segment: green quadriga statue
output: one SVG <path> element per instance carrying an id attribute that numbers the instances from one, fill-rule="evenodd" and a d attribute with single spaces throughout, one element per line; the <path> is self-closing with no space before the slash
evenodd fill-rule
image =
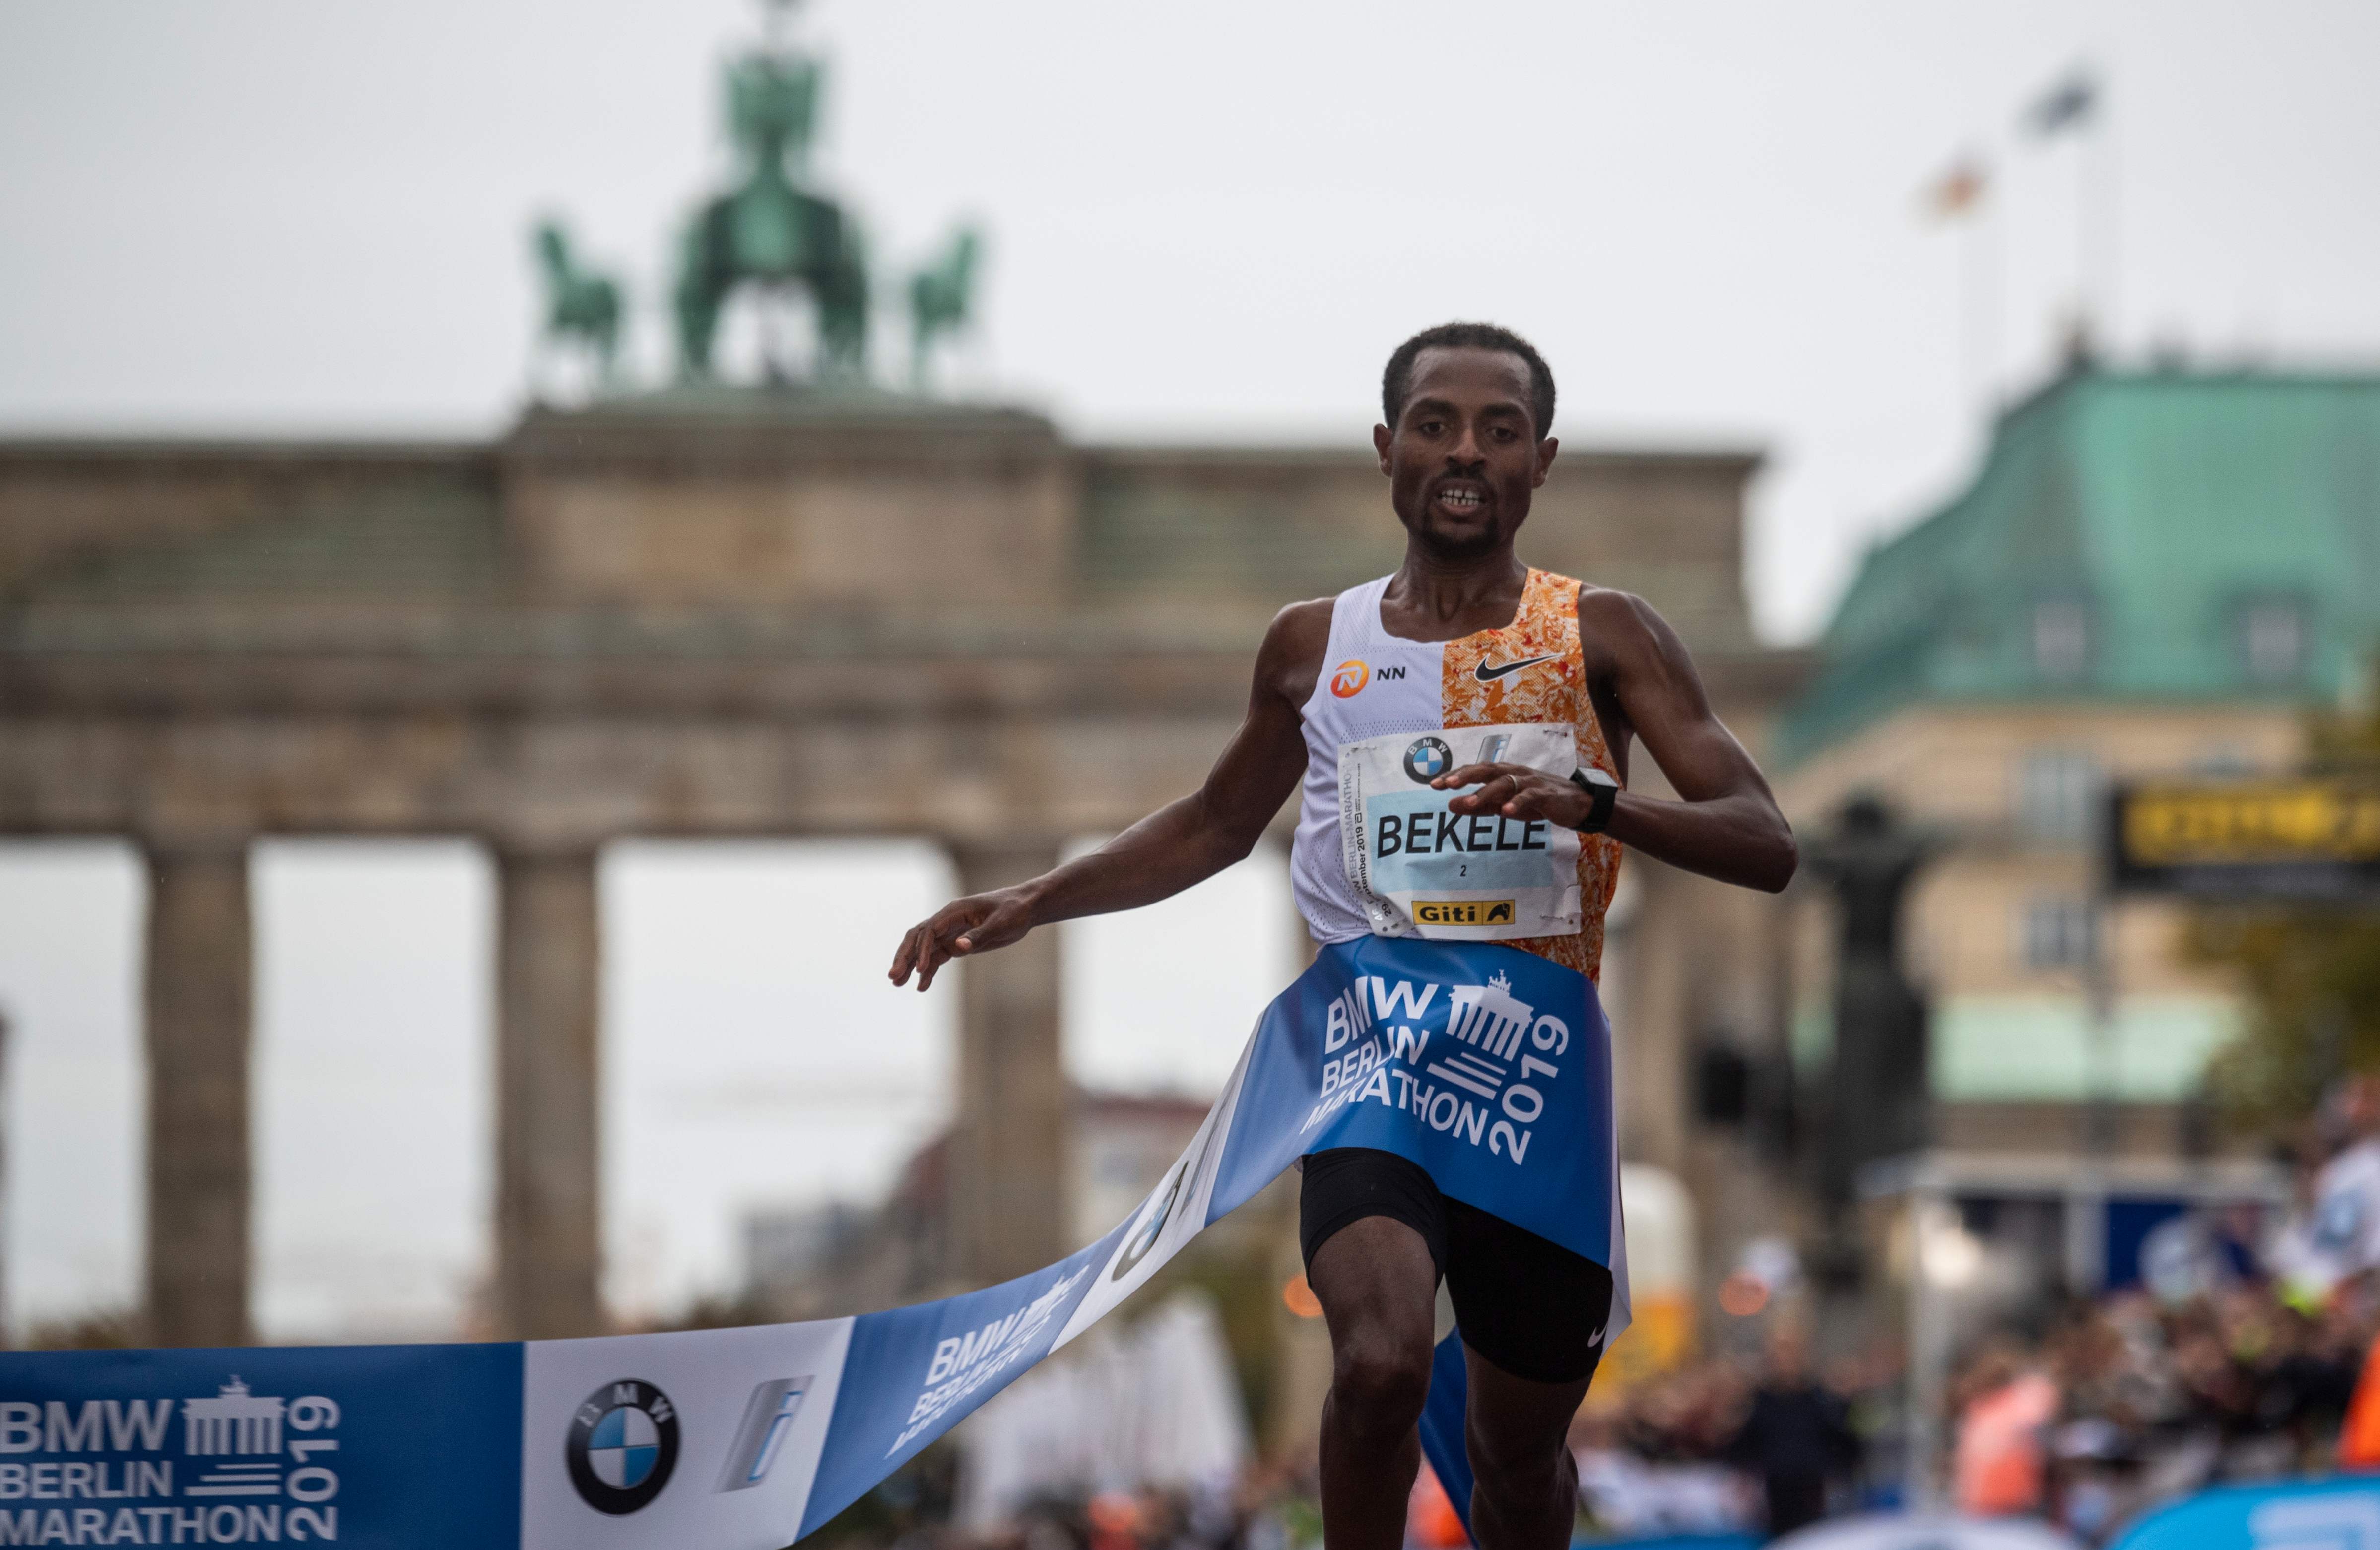
<path id="1" fill-rule="evenodd" d="M 820 332 L 819 375 L 827 381 L 864 379 L 868 361 L 869 295 L 863 245 L 857 227 L 838 204 L 801 186 L 814 131 L 822 72 L 815 61 L 772 43 L 731 64 L 726 79 L 729 123 L 739 156 L 740 182 L 698 209 L 684 234 L 675 301 L 682 372 L 690 377 L 709 376 L 718 320 L 729 293 L 746 282 L 776 288 L 806 286 L 816 305 Z M 783 363 L 771 360 L 771 374 L 783 375 Z"/>

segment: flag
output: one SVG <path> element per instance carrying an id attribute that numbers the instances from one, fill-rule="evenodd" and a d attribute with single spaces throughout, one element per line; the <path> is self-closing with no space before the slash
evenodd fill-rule
<path id="1" fill-rule="evenodd" d="M 2079 66 L 2031 103 L 2022 117 L 2022 125 L 2037 139 L 2048 139 L 2089 120 L 2097 109 L 2098 83 L 2089 67 Z"/>
<path id="2" fill-rule="evenodd" d="M 1979 157 L 1963 153 L 1921 191 L 1919 203 L 1925 217 L 1937 221 L 1955 220 L 1970 212 L 1981 200 L 1988 186 L 1988 175 Z"/>

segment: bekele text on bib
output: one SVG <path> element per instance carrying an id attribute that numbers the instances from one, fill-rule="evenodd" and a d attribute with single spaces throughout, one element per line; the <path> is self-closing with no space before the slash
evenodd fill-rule
<path id="1" fill-rule="evenodd" d="M 1463 791 L 1434 789 L 1429 782 L 1451 769 L 1474 763 L 1519 763 L 1565 780 L 1578 766 L 1574 729 L 1564 723 L 1528 723 L 1394 733 L 1340 745 L 1341 817 L 1345 868 L 1375 935 L 1460 940 L 1492 940 L 1573 934 L 1581 928 L 1578 834 L 1545 819 L 1454 812 L 1451 805 Z"/>

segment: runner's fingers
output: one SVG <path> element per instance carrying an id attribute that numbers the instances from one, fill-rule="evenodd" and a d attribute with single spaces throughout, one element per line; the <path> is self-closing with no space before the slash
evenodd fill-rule
<path id="1" fill-rule="evenodd" d="M 1475 763 L 1456 768 L 1438 777 L 1429 783 L 1436 789 L 1456 789 L 1489 780 L 1499 774 L 1509 774 L 1518 769 L 1526 768 L 1495 763 Z"/>
<path id="2" fill-rule="evenodd" d="M 1508 802 L 1520 787 L 1520 780 L 1512 772 L 1507 770 L 1494 774 L 1475 792 L 1468 792 L 1450 802 L 1450 807 L 1458 812 L 1479 813 Z M 1477 767 L 1492 770 L 1498 767 Z"/>
<path id="3" fill-rule="evenodd" d="M 953 955 L 952 939 L 965 930 L 972 915 L 964 900 L 949 905 L 905 932 L 893 962 L 892 977 L 895 986 L 905 984 L 912 973 L 917 974 L 919 992 L 929 987 L 939 966 Z"/>
<path id="4" fill-rule="evenodd" d="M 952 939 L 952 934 L 946 929 L 930 930 L 923 946 L 919 987 L 921 992 L 930 987 L 941 967 L 958 954 Z"/>
<path id="5" fill-rule="evenodd" d="M 931 919 L 912 926 L 904 936 L 892 964 L 892 978 L 896 986 L 905 984 L 912 975 L 927 968 L 929 951 L 933 939 Z"/>
<path id="6" fill-rule="evenodd" d="M 1501 810 L 1504 816 L 1526 818 L 1543 818 L 1560 822 L 1560 810 L 1568 793 L 1574 790 L 1567 781 L 1559 781 L 1540 772 L 1536 772 L 1536 778 L 1519 784 Z"/>

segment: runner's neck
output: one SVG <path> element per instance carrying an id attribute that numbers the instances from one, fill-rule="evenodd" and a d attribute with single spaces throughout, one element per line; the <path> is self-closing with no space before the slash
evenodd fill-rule
<path id="1" fill-rule="evenodd" d="M 1392 576 L 1379 601 L 1380 628 L 1391 636 L 1423 642 L 1445 642 L 1510 626 L 1517 621 L 1532 572 L 1507 547 L 1479 560 L 1454 564 L 1410 547 L 1404 563 Z"/>

